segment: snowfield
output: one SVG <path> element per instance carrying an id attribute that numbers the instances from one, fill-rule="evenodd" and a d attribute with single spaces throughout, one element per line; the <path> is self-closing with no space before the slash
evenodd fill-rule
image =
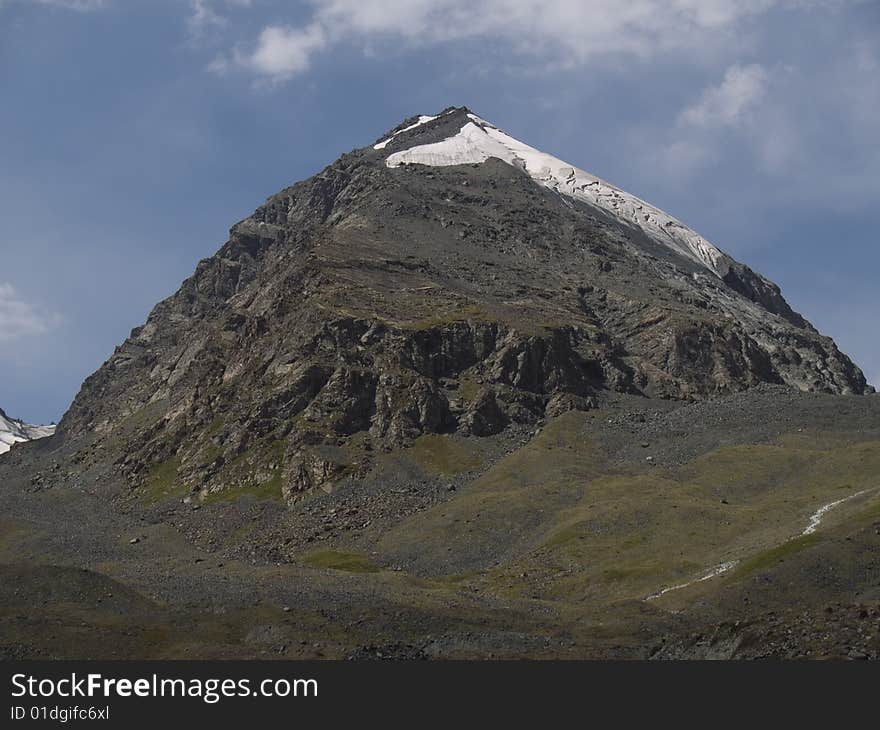
<path id="1" fill-rule="evenodd" d="M 393 168 L 405 163 L 438 166 L 482 163 L 494 157 L 523 170 L 539 183 L 563 195 L 591 204 L 639 228 L 655 242 L 668 247 L 690 259 L 722 279 L 728 272 L 733 260 L 697 233 L 667 213 L 591 174 L 515 139 L 476 115 L 468 114 L 470 121 L 455 135 L 439 142 L 421 145 L 393 153 L 386 160 L 386 166 Z M 407 129 L 432 121 L 432 117 L 420 117 L 420 121 Z M 374 147 L 382 150 L 390 138 Z"/>
<path id="2" fill-rule="evenodd" d="M 10 418 L 0 408 L 0 454 L 8 452 L 14 444 L 38 439 L 53 435 L 56 429 L 55 425 L 47 426 L 35 426 L 26 424 L 18 420 Z"/>

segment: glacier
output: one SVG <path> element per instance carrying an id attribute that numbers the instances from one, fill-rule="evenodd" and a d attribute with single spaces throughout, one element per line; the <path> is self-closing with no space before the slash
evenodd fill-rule
<path id="1" fill-rule="evenodd" d="M 19 420 L 11 418 L 0 408 L 0 454 L 6 453 L 16 444 L 47 437 L 53 435 L 56 429 L 55 425 L 42 426 L 29 425 Z"/>

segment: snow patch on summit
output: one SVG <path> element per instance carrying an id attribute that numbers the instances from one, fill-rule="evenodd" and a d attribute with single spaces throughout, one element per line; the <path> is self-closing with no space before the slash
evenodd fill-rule
<path id="1" fill-rule="evenodd" d="M 540 184 L 565 196 L 591 204 L 640 229 L 654 241 L 675 251 L 722 278 L 728 273 L 733 260 L 693 230 L 663 211 L 593 175 L 553 156 L 540 151 L 512 137 L 476 115 L 468 114 L 469 120 L 457 134 L 442 141 L 417 146 L 391 154 L 386 160 L 386 165 L 392 168 L 404 164 L 420 164 L 430 166 L 445 166 L 482 163 L 493 157 L 524 171 Z M 426 123 L 434 118 L 419 117 L 428 120 L 412 126 Z"/>
<path id="2" fill-rule="evenodd" d="M 0 454 L 6 453 L 17 443 L 21 443 L 54 435 L 56 429 L 55 425 L 47 426 L 35 426 L 26 424 L 19 420 L 8 417 L 2 409 L 0 409 Z"/>
<path id="3" fill-rule="evenodd" d="M 381 141 L 373 146 L 373 149 L 378 150 L 383 149 L 398 135 L 416 128 L 434 120 L 439 116 L 420 115 L 417 122 L 393 133 L 391 136 L 386 139 Z"/>

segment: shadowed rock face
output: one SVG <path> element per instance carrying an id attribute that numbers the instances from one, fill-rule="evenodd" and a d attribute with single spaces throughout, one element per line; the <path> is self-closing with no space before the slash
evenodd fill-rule
<path id="1" fill-rule="evenodd" d="M 221 491 L 245 480 L 276 481 L 287 500 L 363 470 L 375 452 L 404 445 L 424 433 L 458 432 L 481 436 L 497 433 L 510 423 L 529 423 L 573 409 L 590 409 L 608 390 L 669 399 L 705 399 L 767 383 L 838 394 L 863 394 L 870 390 L 861 372 L 837 347 L 790 308 L 775 285 L 732 259 L 724 276 L 717 276 L 604 209 L 551 191 L 518 168 L 498 160 L 442 167 L 384 164 L 389 154 L 453 136 L 467 120 L 467 110 L 457 109 L 396 136 L 380 150 L 370 146 L 345 155 L 317 175 L 278 193 L 230 231 L 230 238 L 215 255 L 202 261 L 177 293 L 161 303 L 85 384 L 59 427 L 65 441 L 97 434 L 104 444 L 103 459 L 114 459 L 135 486 L 149 481 L 163 465 L 173 465 L 174 480 L 195 491 Z"/>

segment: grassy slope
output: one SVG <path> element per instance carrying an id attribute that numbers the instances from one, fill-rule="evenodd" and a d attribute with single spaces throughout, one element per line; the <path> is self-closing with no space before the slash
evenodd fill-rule
<path id="1" fill-rule="evenodd" d="M 838 437 L 792 435 L 772 444 L 730 446 L 709 453 L 678 469 L 614 466 L 581 434 L 584 422 L 595 415 L 571 413 L 554 421 L 527 446 L 498 463 L 452 501 L 409 518 L 384 536 L 379 549 L 384 559 L 400 561 L 422 575 L 465 577 L 465 583 L 491 594 L 566 602 L 608 604 L 627 599 L 640 599 L 660 589 L 698 578 L 723 561 L 741 561 L 728 580 L 745 577 L 821 539 L 821 534 L 788 544 L 804 530 L 811 515 L 822 505 L 879 485 L 880 443 L 841 443 Z M 872 492 L 829 511 L 822 527 L 847 519 L 880 494 Z M 687 598 L 714 588 L 720 581 L 706 581 L 683 592 Z M 661 602 L 674 603 L 680 597 L 672 592 Z"/>
<path id="2" fill-rule="evenodd" d="M 62 604 L 9 596 L 0 604 L 0 645 L 8 652 L 32 655 L 85 656 L 83 647 L 100 646 L 99 656 L 169 656 L 255 656 L 284 645 L 286 655 L 311 655 L 316 638 L 327 656 L 343 656 L 351 645 L 405 641 L 419 645 L 424 634 L 466 637 L 444 649 L 447 656 L 482 656 L 491 650 L 533 656 L 594 655 L 626 645 L 638 656 L 643 626 L 660 627 L 680 619 L 673 612 L 715 600 L 715 612 L 725 620 L 747 592 L 769 609 L 790 602 L 790 585 L 797 585 L 800 601 L 852 594 L 851 586 L 870 584 L 871 560 L 856 552 L 848 533 L 880 521 L 880 491 L 871 491 L 828 512 L 817 534 L 800 538 L 810 516 L 822 505 L 880 485 L 880 443 L 837 432 L 790 433 L 770 443 L 730 445 L 707 453 L 682 466 L 666 469 L 643 462 L 614 462 L 588 436 L 605 416 L 600 413 L 570 413 L 552 421 L 524 447 L 493 464 L 477 480 L 453 493 L 450 500 L 404 519 L 382 535 L 375 553 L 345 551 L 331 544 L 303 555 L 301 565 L 262 568 L 234 563 L 216 569 L 224 578 L 299 589 L 320 604 L 330 595 L 335 618 L 287 599 L 219 613 L 185 605 L 161 605 L 125 592 L 130 584 L 149 597 L 142 576 L 133 582 L 126 564 L 101 563 L 91 567 L 123 584 L 117 587 L 76 572 L 47 572 L 37 565 L 13 567 L 16 585 L 44 592 L 61 580 L 72 600 Z M 411 461 L 432 474 L 447 475 L 481 468 L 482 457 L 471 441 L 445 436 L 422 439 L 413 448 L 387 456 Z M 41 542 L 40 531 L 8 520 L 0 526 L 0 563 L 20 563 L 26 544 Z M 203 578 L 204 565 L 176 543 L 168 545 L 159 564 Z M 700 577 L 719 562 L 740 561 L 729 573 L 645 603 L 647 594 Z M 156 498 L 166 498 L 176 471 L 170 465 L 152 474 Z M 120 554 L 134 559 L 140 547 L 166 543 L 150 539 L 133 549 L 125 531 L 116 537 Z M 41 499 L 58 500 L 64 495 L 49 491 Z M 292 614 L 280 611 L 288 601 L 297 608 Z M 136 613 L 139 628 L 132 633 L 131 618 Z M 783 576 L 764 586 L 766 576 Z"/>

